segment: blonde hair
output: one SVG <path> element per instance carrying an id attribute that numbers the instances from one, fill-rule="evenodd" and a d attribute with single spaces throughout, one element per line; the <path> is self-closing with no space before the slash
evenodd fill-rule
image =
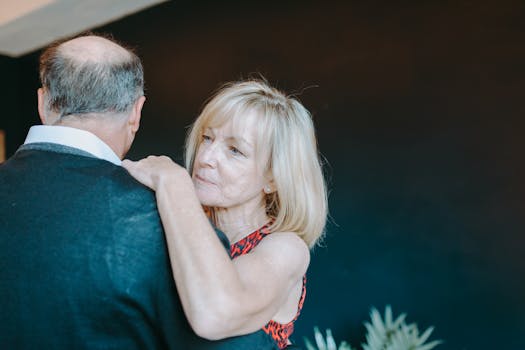
<path id="1" fill-rule="evenodd" d="M 192 172 L 195 158 L 205 128 L 219 126 L 229 120 L 235 123 L 241 122 L 248 112 L 255 112 L 257 118 L 256 151 L 264 171 L 268 171 L 272 177 L 276 191 L 266 195 L 266 212 L 274 220 L 269 230 L 294 232 L 304 240 L 309 247 L 313 247 L 323 234 L 328 210 L 326 187 L 319 158 L 313 122 L 310 114 L 299 101 L 269 86 L 267 82 L 262 80 L 249 80 L 225 84 L 208 102 L 188 133 L 185 158 L 188 171 Z M 213 219 L 213 208 L 205 208 L 211 212 Z"/>

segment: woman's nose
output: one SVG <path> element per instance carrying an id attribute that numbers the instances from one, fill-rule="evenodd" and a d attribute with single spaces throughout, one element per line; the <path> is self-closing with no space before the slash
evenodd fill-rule
<path id="1" fill-rule="evenodd" d="M 199 155 L 199 159 L 198 160 L 201 165 L 205 166 L 214 167 L 217 165 L 218 151 L 218 147 L 213 143 L 209 144 L 205 144 L 201 145 L 201 151 Z"/>

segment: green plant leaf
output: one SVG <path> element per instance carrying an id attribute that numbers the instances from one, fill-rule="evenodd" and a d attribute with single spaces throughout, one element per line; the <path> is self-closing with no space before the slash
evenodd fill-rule
<path id="1" fill-rule="evenodd" d="M 418 347 L 417 350 L 428 350 L 432 349 L 438 345 L 442 343 L 442 341 L 438 340 L 436 340 L 424 345 L 425 346 Z"/>
<path id="2" fill-rule="evenodd" d="M 429 327 L 421 336 L 418 341 L 418 343 L 417 345 L 419 346 L 426 342 L 426 341 L 430 336 L 434 329 L 433 327 Z"/>
<path id="3" fill-rule="evenodd" d="M 311 343 L 308 339 L 304 337 L 303 339 L 305 343 L 307 350 L 317 350 L 319 349 L 315 349 L 317 348 L 312 344 Z"/>
<path id="4" fill-rule="evenodd" d="M 343 341 L 338 348 L 330 329 L 326 329 L 326 339 L 320 331 L 318 327 L 314 327 L 314 335 L 316 342 L 317 347 L 312 344 L 307 338 L 303 338 L 306 346 L 307 350 L 352 350 L 351 346 L 346 342 Z"/>
<path id="5" fill-rule="evenodd" d="M 337 346 L 333 338 L 332 334 L 331 329 L 327 329 L 326 332 L 326 342 L 328 350 L 337 350 Z"/>
<path id="6" fill-rule="evenodd" d="M 434 328 L 430 327 L 424 331 L 421 335 L 416 323 L 406 324 L 406 314 L 403 313 L 394 319 L 392 310 L 390 305 L 387 305 L 385 309 L 384 320 L 376 308 L 372 308 L 370 312 L 370 322 L 365 322 L 364 325 L 366 329 L 366 343 L 361 344 L 363 350 L 430 350 L 443 342 L 438 340 L 425 344 L 433 332 Z M 314 332 L 317 348 L 311 344 L 308 339 L 304 338 L 307 350 L 352 350 L 350 344 L 344 341 L 338 347 L 334 339 L 330 329 L 326 329 L 326 337 L 319 331 L 318 327 L 314 327 Z"/>
<path id="7" fill-rule="evenodd" d="M 339 346 L 338 350 L 353 350 L 351 346 L 345 341 L 343 341 Z"/>
<path id="8" fill-rule="evenodd" d="M 387 331 L 385 331 L 385 326 L 381 318 L 381 316 L 377 310 L 378 309 L 372 308 L 371 313 L 372 324 L 377 331 L 378 334 L 383 334 Z"/>
<path id="9" fill-rule="evenodd" d="M 369 323 L 365 323 L 365 326 L 367 330 L 366 338 L 368 347 L 370 347 L 370 350 L 375 349 L 381 349 L 383 346 L 384 342 L 383 338 L 384 334 L 380 334 L 378 330 L 371 324 Z M 367 350 L 369 349 L 364 349 Z"/>
<path id="10" fill-rule="evenodd" d="M 391 305 L 387 305 L 385 309 L 385 320 L 386 328 L 393 328 L 392 315 Z"/>
<path id="11" fill-rule="evenodd" d="M 318 349 L 319 350 L 328 350 L 327 347 L 325 340 L 322 334 L 319 330 L 318 327 L 314 327 L 315 338 Z"/>

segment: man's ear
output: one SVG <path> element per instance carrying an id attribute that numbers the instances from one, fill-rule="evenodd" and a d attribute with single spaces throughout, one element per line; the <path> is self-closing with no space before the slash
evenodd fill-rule
<path id="1" fill-rule="evenodd" d="M 134 134 L 138 131 L 140 124 L 141 115 L 142 109 L 146 99 L 145 96 L 140 96 L 134 104 L 133 109 L 132 107 L 132 112 L 128 121 L 128 122 L 131 127 L 131 130 Z"/>
<path id="2" fill-rule="evenodd" d="M 44 104 L 45 106 L 45 92 L 43 88 L 39 88 L 37 89 L 38 107 L 38 111 L 40 119 L 43 125 L 46 125 L 46 120 L 45 109 Z"/>

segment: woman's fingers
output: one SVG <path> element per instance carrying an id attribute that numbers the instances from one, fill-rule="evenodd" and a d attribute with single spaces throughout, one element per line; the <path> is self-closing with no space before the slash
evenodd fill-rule
<path id="1" fill-rule="evenodd" d="M 126 159 L 122 161 L 122 165 L 136 180 L 149 187 L 155 189 L 153 186 L 154 184 L 152 180 L 152 177 L 148 170 L 147 166 L 143 163 L 132 161 Z"/>
<path id="2" fill-rule="evenodd" d="M 138 161 L 131 161 L 126 159 L 122 161 L 122 166 L 135 178 L 140 182 L 154 190 L 157 189 L 161 181 L 165 178 L 186 174 L 185 170 L 174 162 L 167 156 L 149 156 Z"/>

